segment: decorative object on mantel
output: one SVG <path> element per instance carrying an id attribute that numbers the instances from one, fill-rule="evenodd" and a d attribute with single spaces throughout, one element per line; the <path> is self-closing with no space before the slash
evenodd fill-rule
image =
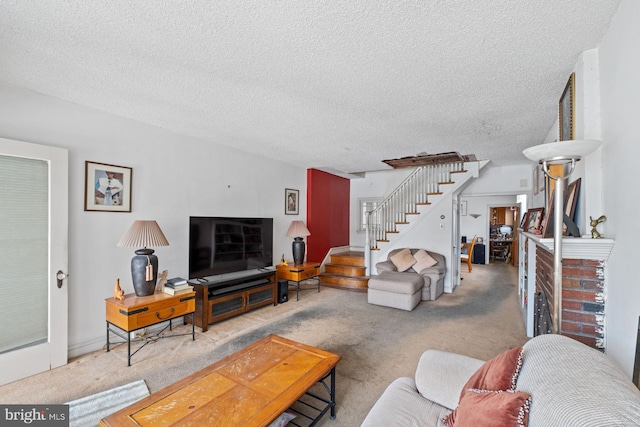
<path id="1" fill-rule="evenodd" d="M 135 294 L 138 296 L 145 296 L 152 295 L 155 291 L 158 273 L 158 259 L 153 249 L 147 248 L 151 246 L 168 246 L 169 243 L 155 220 L 136 220 L 128 231 L 117 244 L 118 247 L 140 247 L 144 248 L 135 251 L 136 255 L 131 259 L 131 268 L 132 278 Z"/>
<path id="2" fill-rule="evenodd" d="M 465 155 L 461 155 L 457 152 L 448 152 L 446 153 L 433 154 L 421 153 L 415 156 L 404 157 L 399 159 L 383 160 L 383 162 L 395 168 L 401 168 L 425 166 L 429 165 L 444 164 L 473 161 L 477 160 L 475 154 Z"/>
<path id="3" fill-rule="evenodd" d="M 114 298 L 118 300 L 124 300 L 124 293 L 125 293 L 120 286 L 120 280 L 119 277 L 116 281 L 116 282 L 113 294 Z"/>
<path id="4" fill-rule="evenodd" d="M 299 265 L 303 264 L 304 260 L 305 252 L 305 244 L 303 240 L 303 236 L 308 236 L 311 234 L 305 225 L 303 221 L 292 221 L 292 222 L 286 234 L 287 237 L 294 237 L 294 241 L 292 244 L 293 257 L 295 265 Z"/>
<path id="5" fill-rule="evenodd" d="M 482 215 L 480 214 L 472 213 L 474 214 L 470 214 L 470 216 L 474 218 L 475 219 L 476 219 Z"/>
<path id="6" fill-rule="evenodd" d="M 601 141 L 591 140 L 576 140 L 572 141 L 541 144 L 526 149 L 522 152 L 527 158 L 542 165 L 544 173 L 552 180 L 556 181 L 554 196 L 554 226 L 553 230 L 554 246 L 554 273 L 553 306 L 554 310 L 553 323 L 553 333 L 560 334 L 562 322 L 562 240 L 564 212 L 564 181 L 568 178 L 575 168 L 575 163 L 601 146 Z M 559 176 L 555 176 L 550 173 L 550 165 L 562 165 L 563 170 L 568 166 L 569 170 Z"/>
<path id="7" fill-rule="evenodd" d="M 603 222 L 607 219 L 605 215 L 601 215 L 600 217 L 594 220 L 590 215 L 590 224 L 592 228 L 591 232 L 591 236 L 593 239 L 597 239 L 602 238 L 602 235 L 598 232 L 596 228 L 598 224 Z"/>

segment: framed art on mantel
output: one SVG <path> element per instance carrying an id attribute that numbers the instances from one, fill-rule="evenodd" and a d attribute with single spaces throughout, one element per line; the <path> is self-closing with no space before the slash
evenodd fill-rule
<path id="1" fill-rule="evenodd" d="M 559 141 L 570 140 L 575 140 L 575 120 L 574 116 L 575 106 L 575 73 L 572 73 L 566 85 L 559 102 Z"/>
<path id="2" fill-rule="evenodd" d="M 285 215 L 299 215 L 299 190 L 291 189 L 285 189 Z"/>
<path id="3" fill-rule="evenodd" d="M 127 212 L 131 212 L 132 168 L 128 167 L 85 161 L 85 211 Z"/>

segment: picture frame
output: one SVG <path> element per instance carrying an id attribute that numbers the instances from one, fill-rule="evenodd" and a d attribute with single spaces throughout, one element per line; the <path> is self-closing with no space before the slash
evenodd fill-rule
<path id="1" fill-rule="evenodd" d="M 523 215 L 520 222 L 519 229 L 524 230 L 527 222 L 528 214 L 530 212 L 526 211 Z"/>
<path id="2" fill-rule="evenodd" d="M 462 216 L 466 216 L 467 214 L 467 201 L 461 201 L 460 204 L 460 215 Z"/>
<path id="3" fill-rule="evenodd" d="M 564 89 L 559 101 L 559 141 L 570 140 L 575 140 L 575 120 L 574 116 L 575 108 L 575 73 L 571 73 L 568 81 Z"/>
<path id="4" fill-rule="evenodd" d="M 299 190 L 285 188 L 285 215 L 299 215 Z"/>
<path id="5" fill-rule="evenodd" d="M 91 211 L 114 212 L 131 212 L 132 192 L 132 168 L 128 167 L 89 161 L 85 161 L 85 200 L 84 211 Z"/>
<path id="6" fill-rule="evenodd" d="M 579 193 L 581 181 L 581 178 L 578 179 L 569 184 L 564 196 L 563 205 L 564 212 L 571 221 L 575 221 L 575 214 Z M 555 207 L 555 188 L 551 193 L 550 203 L 547 211 L 548 213 L 545 218 L 544 221 L 542 237 L 548 238 L 553 237 L 553 227 L 551 223 L 553 220 L 553 214 Z M 569 229 L 563 220 L 563 235 L 570 235 Z"/>
<path id="7" fill-rule="evenodd" d="M 529 233 L 536 234 L 542 234 L 542 226 L 544 218 L 544 208 L 532 208 L 527 211 L 526 219 L 524 224 L 524 231 Z"/>
<path id="8" fill-rule="evenodd" d="M 575 213 L 580 191 L 581 178 L 577 179 L 568 185 L 567 194 L 564 204 L 565 213 L 571 220 L 575 222 Z M 569 234 L 565 225 L 563 229 L 565 235 Z"/>

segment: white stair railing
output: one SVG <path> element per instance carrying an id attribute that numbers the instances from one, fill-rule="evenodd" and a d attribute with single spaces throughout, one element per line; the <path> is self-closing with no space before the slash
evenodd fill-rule
<path id="1" fill-rule="evenodd" d="M 370 250 L 377 250 L 379 242 L 389 242 L 389 233 L 398 233 L 398 224 L 408 224 L 407 215 L 419 213 L 418 206 L 429 204 L 428 196 L 441 194 L 439 186 L 444 183 L 451 183 L 451 173 L 464 171 L 464 162 L 456 162 L 445 164 L 418 167 L 373 210 L 367 213 L 365 245 L 365 257 L 370 258 Z"/>

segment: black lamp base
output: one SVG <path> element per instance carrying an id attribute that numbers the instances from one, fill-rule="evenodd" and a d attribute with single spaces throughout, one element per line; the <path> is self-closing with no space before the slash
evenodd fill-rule
<path id="1" fill-rule="evenodd" d="M 154 294 L 157 281 L 158 267 L 158 260 L 157 256 L 153 255 L 154 251 L 153 249 L 140 249 L 135 251 L 136 255 L 131 259 L 131 269 L 133 286 L 136 296 L 146 296 Z M 148 264 L 151 264 L 153 271 L 152 280 L 146 280 L 146 269 Z"/>
<path id="2" fill-rule="evenodd" d="M 302 237 L 295 237 L 292 245 L 294 264 L 299 265 L 303 264 L 304 260 L 305 252 L 305 244 Z"/>

